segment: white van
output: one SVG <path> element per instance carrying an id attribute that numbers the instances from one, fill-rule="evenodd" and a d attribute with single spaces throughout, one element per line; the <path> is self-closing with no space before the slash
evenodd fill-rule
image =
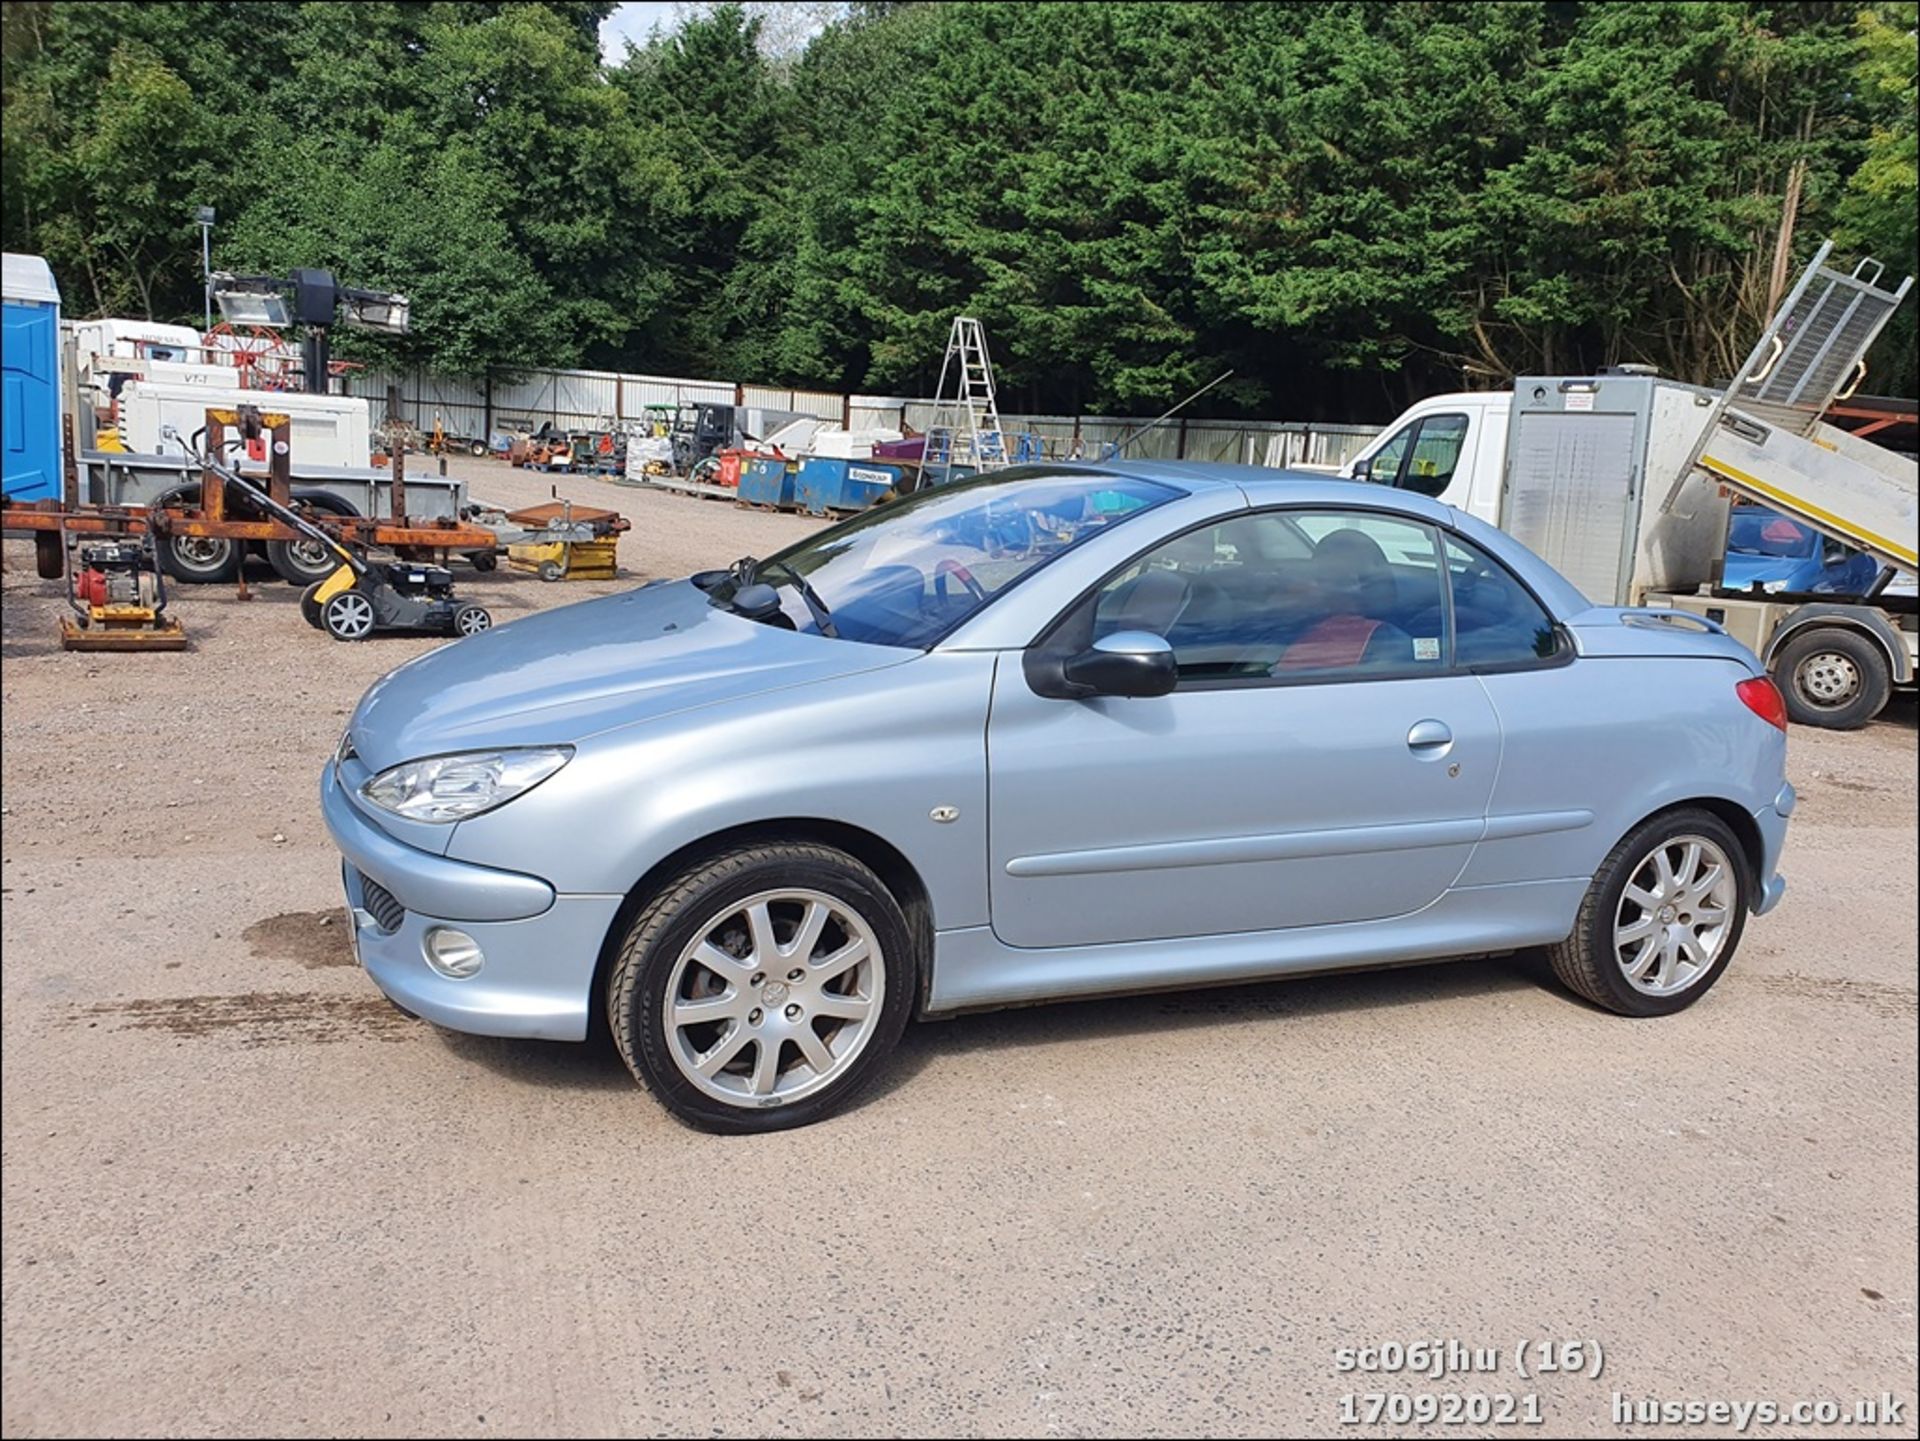
<path id="1" fill-rule="evenodd" d="M 1511 391 L 1450 393 L 1428 398 L 1409 408 L 1341 470 L 1344 476 L 1409 490 L 1435 498 L 1497 526 L 1512 398 Z"/>

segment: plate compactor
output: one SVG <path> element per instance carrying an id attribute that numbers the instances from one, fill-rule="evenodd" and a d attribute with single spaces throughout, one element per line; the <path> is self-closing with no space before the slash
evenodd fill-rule
<path id="1" fill-rule="evenodd" d="M 75 614 L 61 617 L 62 644 L 66 649 L 78 651 L 184 650 L 188 642 L 179 620 L 165 614 L 166 592 L 149 534 L 81 542 L 74 547 L 67 565 L 69 606 Z"/>

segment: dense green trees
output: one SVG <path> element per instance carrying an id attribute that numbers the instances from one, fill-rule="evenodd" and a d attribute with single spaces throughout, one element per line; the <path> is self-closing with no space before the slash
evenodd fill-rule
<path id="1" fill-rule="evenodd" d="M 192 207 L 217 205 L 216 264 L 242 269 L 325 263 L 350 281 L 411 292 L 418 326 L 405 351 L 443 368 L 588 363 L 905 392 L 930 389 L 948 318 L 963 307 L 983 316 L 1018 406 L 1150 411 L 1231 365 L 1237 376 L 1208 401 L 1272 414 L 1377 417 L 1413 394 L 1542 369 L 1642 359 L 1694 380 L 1730 370 L 1767 307 L 1784 197 L 1797 174 L 1796 255 L 1827 234 L 1909 270 L 1915 261 L 1915 4 L 1772 3 L 1044 4 L 857 4 L 797 54 L 767 56 L 757 16 L 726 4 L 604 66 L 594 36 L 609 4 L 360 3 L 356 4 L 5 4 L 5 246 L 48 253 L 76 309 L 191 316 L 200 296 Z M 1877 358 L 1872 389 L 1914 387 L 1912 306 Z"/>

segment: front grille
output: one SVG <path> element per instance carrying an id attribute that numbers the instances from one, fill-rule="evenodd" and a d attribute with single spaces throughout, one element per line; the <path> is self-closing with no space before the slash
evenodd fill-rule
<path id="1" fill-rule="evenodd" d="M 383 930 L 389 932 L 397 932 L 404 921 L 406 914 L 405 908 L 391 892 L 363 873 L 360 878 L 365 909 L 372 915 Z"/>

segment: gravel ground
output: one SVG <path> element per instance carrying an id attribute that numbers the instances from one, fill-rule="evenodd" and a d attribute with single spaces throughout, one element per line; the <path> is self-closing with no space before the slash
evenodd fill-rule
<path id="1" fill-rule="evenodd" d="M 227 588 L 183 591 L 177 606 L 195 646 L 180 656 L 74 656 L 57 648 L 58 585 L 34 579 L 30 546 L 7 543 L 4 583 L 4 1429 L 6 1434 L 563 1433 L 1375 1434 L 1339 1421 L 1344 1392 L 1537 1392 L 1549 1436 L 1608 1430 L 1611 1399 L 1844 1400 L 1890 1392 L 1914 1414 L 1916 1396 L 1916 716 L 1910 697 L 1861 734 L 1794 733 L 1789 769 L 1804 798 L 1784 862 L 1792 887 L 1709 999 L 1675 1019 L 1637 1024 L 1597 1014 L 1553 989 L 1532 957 L 998 1013 L 912 1029 L 890 1078 L 854 1113 L 800 1133 L 727 1141 L 681 1129 L 632 1085 L 610 1050 L 457 1037 L 398 1017 L 354 970 L 338 919 L 337 861 L 317 817 L 316 772 L 365 685 L 433 641 L 335 645 L 301 623 L 292 589 L 268 579 L 245 606 Z M 572 479 L 561 493 L 630 515 L 619 582 L 545 585 L 524 576 L 459 574 L 498 619 L 786 544 L 808 521 Z M 1338 1372 L 1337 1348 L 1431 1338 L 1502 1348 L 1498 1373 L 1435 1380 Z M 1514 1344 L 1555 1337 L 1601 1343 L 1601 1378 L 1519 1377 Z M 523 505 L 546 497 L 549 479 L 461 461 L 478 495 Z"/>

